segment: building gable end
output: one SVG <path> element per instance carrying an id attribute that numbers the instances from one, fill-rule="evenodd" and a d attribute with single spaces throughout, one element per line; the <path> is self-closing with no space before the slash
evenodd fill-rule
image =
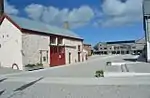
<path id="1" fill-rule="evenodd" d="M 10 18 L 5 14 L 3 14 L 3 15 L 0 19 L 0 26 L 5 18 L 9 21 L 16 27 L 21 31 L 21 27 L 17 24 Z"/>

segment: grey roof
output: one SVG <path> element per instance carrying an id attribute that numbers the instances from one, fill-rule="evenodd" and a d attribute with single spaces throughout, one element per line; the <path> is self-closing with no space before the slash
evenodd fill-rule
<path id="1" fill-rule="evenodd" d="M 126 41 L 117 41 L 107 42 L 107 44 L 120 44 L 131 43 L 135 43 L 135 40 L 130 40 Z"/>
<path id="2" fill-rule="evenodd" d="M 143 38 L 136 40 L 136 43 L 139 44 L 145 44 L 146 43 L 145 38 L 144 36 Z"/>
<path id="3" fill-rule="evenodd" d="M 22 28 L 30 30 L 42 32 L 44 33 L 57 35 L 69 37 L 81 39 L 84 39 L 82 38 L 73 32 L 69 30 L 62 28 L 61 28 L 54 26 L 44 23 L 42 23 L 42 22 L 29 19 L 25 18 L 12 15 L 6 15 L 10 18 L 18 25 Z"/>

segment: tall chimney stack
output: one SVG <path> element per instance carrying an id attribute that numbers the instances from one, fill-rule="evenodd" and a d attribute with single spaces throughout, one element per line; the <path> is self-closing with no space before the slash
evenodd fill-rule
<path id="1" fill-rule="evenodd" d="M 4 11 L 4 0 L 0 0 L 0 17 L 3 15 Z"/>
<path id="2" fill-rule="evenodd" d="M 66 20 L 63 25 L 64 28 L 66 29 L 70 29 L 69 24 L 68 20 L 67 22 Z"/>

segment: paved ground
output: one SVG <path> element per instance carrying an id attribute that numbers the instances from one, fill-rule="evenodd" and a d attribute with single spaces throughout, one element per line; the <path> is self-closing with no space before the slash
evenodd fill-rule
<path id="1" fill-rule="evenodd" d="M 43 79 L 27 77 L 22 77 L 16 78 L 18 77 L 14 77 L 10 78 L 0 82 L 0 98 L 149 98 L 150 96 L 150 78 L 148 77 L 141 77 L 121 78 L 104 78 L 100 79 L 88 78 L 76 78 L 72 79 L 66 78 L 59 79 L 61 78 L 43 78 Z"/>
<path id="2" fill-rule="evenodd" d="M 70 65 L 56 68 L 48 68 L 43 70 L 39 70 L 34 72 L 25 73 L 25 74 L 16 75 L 16 76 L 33 77 L 41 76 L 42 77 L 93 77 L 95 73 L 95 71 L 101 69 L 105 69 L 105 65 L 107 60 L 113 58 L 118 57 L 116 56 L 94 56 L 92 57 L 86 62 L 75 64 Z"/>
<path id="3" fill-rule="evenodd" d="M 127 65 L 128 69 L 129 67 L 130 72 L 143 73 L 150 73 L 150 63 L 149 63 L 141 62 L 143 63 L 131 64 Z"/>
<path id="4" fill-rule="evenodd" d="M 9 74 L 22 72 L 22 71 L 10 69 L 11 68 L 4 68 L 0 67 L 0 75 L 5 74 Z"/>
<path id="5" fill-rule="evenodd" d="M 86 62 L 75 64 L 63 67 L 55 68 L 49 68 L 47 69 L 39 70 L 32 72 L 23 72 L 11 75 L 0 75 L 0 98 L 150 98 L 150 76 L 148 75 L 143 76 L 117 77 L 94 78 L 94 74 L 96 70 L 104 69 L 107 72 L 121 72 L 120 67 L 121 66 L 106 66 L 106 62 L 108 61 L 119 62 L 123 62 L 127 63 L 127 67 L 128 67 L 130 72 L 150 72 L 149 65 L 149 64 L 141 62 L 136 62 L 133 60 L 135 56 L 128 55 L 120 56 L 116 55 L 118 56 L 94 56 L 92 57 Z"/>
<path id="6" fill-rule="evenodd" d="M 135 56 L 129 55 L 117 55 L 113 56 L 109 55 L 111 56 L 94 56 L 90 58 L 89 59 L 87 62 L 79 63 L 66 66 L 55 68 L 48 68 L 43 70 L 33 71 L 35 72 L 22 73 L 17 75 L 13 75 L 13 76 L 34 77 L 40 77 L 38 76 L 43 77 L 94 77 L 96 69 L 97 70 L 104 70 L 106 72 L 121 72 L 121 68 L 117 66 L 106 66 L 106 62 L 109 61 L 118 62 L 122 62 L 131 63 L 127 65 L 130 65 L 131 70 L 129 69 L 131 72 L 137 71 L 139 70 L 134 67 L 135 63 L 136 64 L 141 62 L 135 62 L 127 60 L 127 59 L 131 58 L 131 59 L 135 58 Z M 150 71 L 150 69 L 147 69 L 148 71 L 146 72 Z M 144 68 L 146 69 L 148 67 Z M 146 66 L 148 65 L 144 65 Z"/>

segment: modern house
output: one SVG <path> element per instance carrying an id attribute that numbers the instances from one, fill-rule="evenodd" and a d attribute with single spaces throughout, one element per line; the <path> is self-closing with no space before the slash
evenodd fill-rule
<path id="1" fill-rule="evenodd" d="M 138 54 L 142 53 L 145 45 L 145 38 L 142 38 L 138 40 L 121 41 L 105 42 L 99 42 L 99 43 L 95 45 L 96 54 L 104 55 L 113 54 L 128 54 L 132 53 L 134 54 Z"/>
<path id="2" fill-rule="evenodd" d="M 3 14 L 0 20 L 0 66 L 7 67 L 11 67 L 15 69 L 24 70 L 24 66 L 28 64 L 34 64 L 38 63 L 42 64 L 47 67 L 50 66 L 50 67 L 62 65 L 69 64 L 77 62 L 80 62 L 85 58 L 83 52 L 83 38 L 79 37 L 78 35 L 71 31 L 63 28 L 59 28 L 51 25 L 20 17 L 11 15 Z"/>

